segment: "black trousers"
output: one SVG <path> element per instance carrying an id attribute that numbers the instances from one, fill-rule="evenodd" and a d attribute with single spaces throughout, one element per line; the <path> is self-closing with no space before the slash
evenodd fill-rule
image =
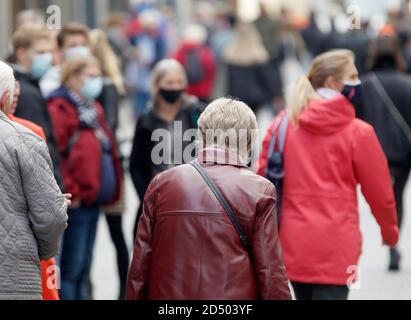
<path id="1" fill-rule="evenodd" d="M 296 282 L 292 282 L 292 286 L 297 300 L 347 300 L 348 298 L 349 290 L 347 286 L 331 285 L 308 284 Z"/>
<path id="2" fill-rule="evenodd" d="M 118 272 L 120 283 L 120 287 L 119 300 L 124 300 L 125 298 L 126 285 L 128 273 L 129 263 L 129 254 L 127 246 L 122 228 L 122 215 L 113 215 L 105 214 L 108 225 L 110 233 L 111 238 L 115 247 L 117 255 L 117 264 Z"/>
<path id="3" fill-rule="evenodd" d="M 403 220 L 403 215 L 404 203 L 403 199 L 404 197 L 404 191 L 409 175 L 410 171 L 408 169 L 404 169 L 398 168 L 391 166 L 390 168 L 391 174 L 393 181 L 393 185 L 394 193 L 397 209 L 397 216 L 398 220 L 399 228 L 401 228 Z"/>

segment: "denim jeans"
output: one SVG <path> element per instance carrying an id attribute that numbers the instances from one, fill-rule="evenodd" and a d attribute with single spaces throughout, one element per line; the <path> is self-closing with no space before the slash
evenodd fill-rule
<path id="1" fill-rule="evenodd" d="M 61 276 L 61 290 L 60 295 L 62 300 L 85 300 L 87 296 L 87 275 L 89 274 L 92 262 L 93 250 L 96 237 L 97 226 L 100 210 L 99 206 L 92 206 L 90 207 L 82 206 L 77 209 L 69 209 L 68 214 L 69 218 L 68 222 L 68 226 L 64 234 L 60 260 Z"/>

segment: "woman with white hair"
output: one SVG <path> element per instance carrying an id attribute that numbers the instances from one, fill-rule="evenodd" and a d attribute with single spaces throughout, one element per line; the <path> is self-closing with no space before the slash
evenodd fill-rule
<path id="1" fill-rule="evenodd" d="M 154 68 L 151 79 L 151 107 L 147 113 L 140 116 L 137 123 L 132 152 L 130 159 L 130 168 L 131 176 L 139 197 L 142 201 L 148 186 L 155 175 L 176 165 L 185 163 L 182 151 L 187 146 L 194 141 L 195 137 L 185 137 L 184 134 L 189 130 L 197 127 L 197 121 L 202 110 L 203 106 L 196 97 L 186 94 L 187 84 L 187 77 L 183 66 L 175 60 L 166 59 L 159 62 Z M 165 130 L 168 134 L 166 141 L 155 140 L 157 130 Z M 141 204 L 137 216 L 135 228 L 137 228 L 138 221 L 142 211 Z M 186 157 L 190 162 L 194 157 L 194 153 Z M 165 145 L 161 153 L 155 150 Z M 177 148 L 174 146 L 182 146 Z"/>
<path id="2" fill-rule="evenodd" d="M 40 259 L 49 260 L 57 255 L 63 233 L 67 225 L 67 206 L 71 204 L 71 195 L 63 195 L 54 177 L 52 170 L 52 164 L 46 143 L 36 134 L 20 124 L 10 120 L 7 114 L 15 108 L 14 94 L 16 81 L 11 67 L 0 61 L 0 170 L 1 177 L 0 190 L 0 245 L 1 249 L 0 260 L 0 300 L 42 300 L 42 283 Z"/>
<path id="3" fill-rule="evenodd" d="M 275 189 L 269 181 L 257 175 L 247 167 L 247 156 L 256 144 L 257 121 L 251 109 L 240 101 L 223 98 L 210 104 L 203 113 L 198 122 L 199 130 L 198 135 L 201 149 L 197 160 L 161 173 L 155 177 L 148 188 L 144 202 L 143 214 L 138 229 L 133 260 L 128 279 L 127 298 L 131 300 L 269 300 L 291 299 L 277 231 Z"/>

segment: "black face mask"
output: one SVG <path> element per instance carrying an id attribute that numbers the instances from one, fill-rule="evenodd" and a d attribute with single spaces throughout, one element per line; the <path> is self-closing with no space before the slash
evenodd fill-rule
<path id="1" fill-rule="evenodd" d="M 174 90 L 160 89 L 159 93 L 164 99 L 166 101 L 171 104 L 173 104 L 179 100 L 182 96 L 184 91 L 182 90 Z"/>

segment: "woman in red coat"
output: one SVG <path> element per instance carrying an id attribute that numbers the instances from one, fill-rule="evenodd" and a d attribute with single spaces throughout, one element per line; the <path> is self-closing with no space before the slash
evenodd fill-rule
<path id="1" fill-rule="evenodd" d="M 259 174 L 266 175 L 270 142 L 277 123 L 287 116 L 290 122 L 287 130 L 283 157 L 285 174 L 281 194 L 281 210 L 280 239 L 283 247 L 286 268 L 298 299 L 347 299 L 349 291 L 348 287 L 358 264 L 361 251 L 362 241 L 359 224 L 357 185 L 360 184 L 363 193 L 381 229 L 381 233 L 384 244 L 394 247 L 398 240 L 398 227 L 394 197 L 386 158 L 372 127 L 364 122 L 355 118 L 354 108 L 350 102 L 360 90 L 360 83 L 354 63 L 354 54 L 347 50 L 336 50 L 318 56 L 314 61 L 308 77 L 303 77 L 297 84 L 287 111 L 277 117 L 266 136 L 259 162 Z"/>
<path id="2" fill-rule="evenodd" d="M 69 210 L 68 227 L 64 235 L 61 256 L 61 290 L 60 295 L 63 300 L 83 300 L 87 298 L 86 284 L 90 269 L 98 219 L 100 211 L 100 206 L 114 203 L 118 201 L 122 182 L 122 175 L 120 159 L 113 135 L 105 119 L 103 108 L 96 100 L 104 86 L 98 61 L 93 58 L 74 58 L 69 60 L 63 65 L 61 74 L 62 86 L 50 95 L 48 105 L 62 162 L 63 181 L 65 190 L 73 195 L 72 205 Z"/>

